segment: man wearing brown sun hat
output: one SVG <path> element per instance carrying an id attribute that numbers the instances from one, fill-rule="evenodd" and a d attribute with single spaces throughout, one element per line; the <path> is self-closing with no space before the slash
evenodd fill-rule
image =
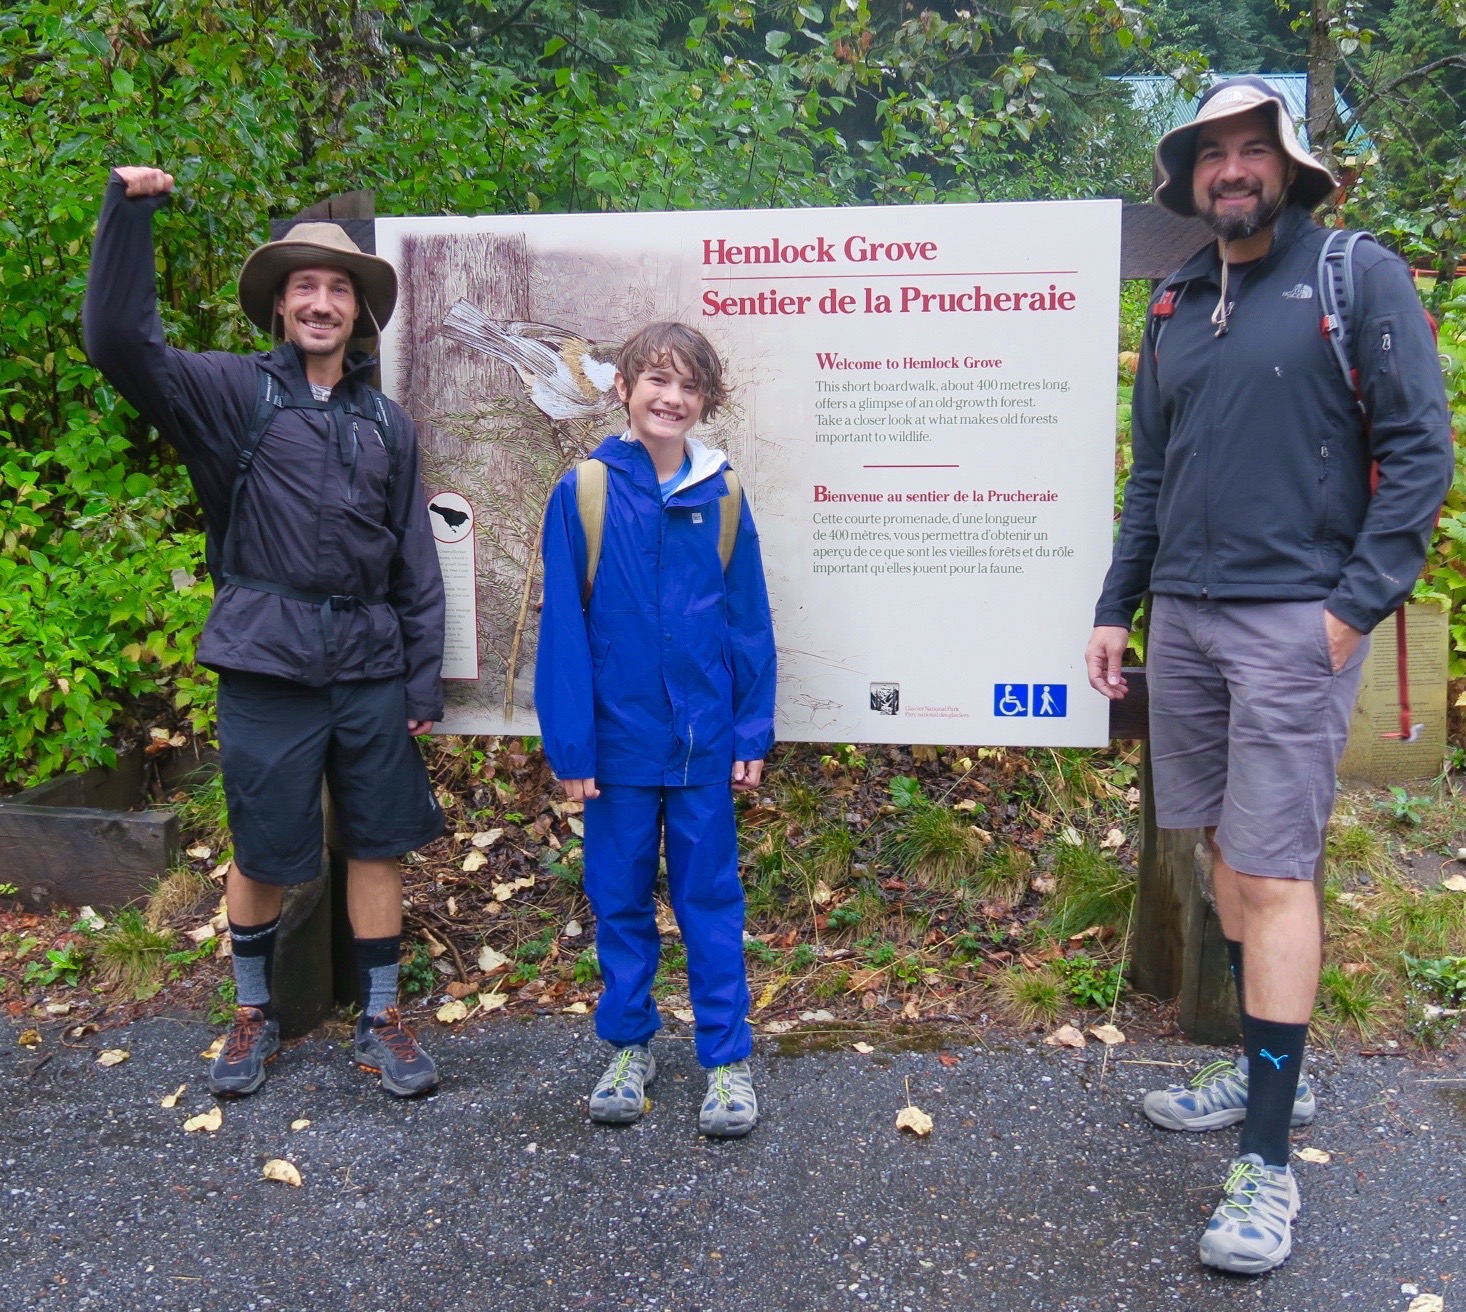
<path id="1" fill-rule="evenodd" d="M 219 672 L 217 731 L 235 855 L 225 884 L 238 1005 L 227 1039 L 209 1074 L 213 1092 L 239 1096 L 258 1090 L 280 1041 L 270 981 L 283 889 L 315 877 L 319 868 L 322 780 L 329 785 L 348 874 L 347 903 L 358 960 L 363 1009 L 356 1031 L 355 1058 L 400 1097 L 436 1086 L 437 1071 L 396 1012 L 401 931 L 401 856 L 439 836 L 444 824 L 415 739 L 440 718 L 444 595 L 422 487 L 416 432 L 407 414 L 369 385 L 373 359 L 347 351 L 352 338 L 376 338 L 394 310 L 398 280 L 389 262 L 363 252 L 336 223 L 303 223 L 249 255 L 239 275 L 239 301 L 249 320 L 272 338 L 273 350 L 256 355 L 184 351 L 167 345 L 156 305 L 152 217 L 173 192 L 173 176 L 155 167 L 121 167 L 110 176 L 94 244 L 83 321 L 88 357 L 181 455 L 203 508 L 215 598 L 196 652 L 200 663 Z"/>
<path id="2" fill-rule="evenodd" d="M 1203 96 L 1193 121 L 1166 134 L 1157 146 L 1158 202 L 1180 216 L 1200 216 L 1215 238 L 1160 287 L 1150 305 L 1132 409 L 1133 464 L 1119 532 L 1086 654 L 1089 683 L 1111 700 L 1127 693 L 1121 663 L 1135 611 L 1145 593 L 1153 596 L 1146 653 L 1154 791 L 1159 826 L 1207 831 L 1216 904 L 1238 993 L 1245 1058 L 1210 1063 L 1188 1087 L 1148 1093 L 1143 1114 L 1164 1129 L 1199 1132 L 1242 1123 L 1240 1146 L 1199 1247 L 1203 1263 L 1239 1275 L 1264 1273 L 1287 1259 L 1301 1198 L 1289 1162 L 1289 1127 L 1313 1120 L 1317 1099 L 1299 1073 L 1320 974 L 1322 926 L 1314 882 L 1321 877 L 1323 841 L 1369 632 L 1410 595 L 1453 469 L 1450 424 L 1434 342 L 1404 262 L 1372 241 L 1339 240 L 1342 262 L 1328 262 L 1329 236 L 1309 215 L 1336 189 L 1333 177 L 1300 143 L 1284 101 L 1263 79 L 1248 76 L 1221 81 Z M 1340 316 L 1349 322 L 1349 347 L 1338 338 Z"/>

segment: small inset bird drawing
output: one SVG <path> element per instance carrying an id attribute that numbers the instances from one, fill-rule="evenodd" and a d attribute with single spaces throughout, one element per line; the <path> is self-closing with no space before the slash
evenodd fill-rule
<path id="1" fill-rule="evenodd" d="M 569 330 L 539 323 L 490 319 L 467 300 L 461 299 L 452 306 L 443 320 L 443 335 L 515 368 L 533 404 L 553 420 L 597 419 L 621 405 L 614 386 L 615 359 L 620 343 L 593 342 Z"/>
<path id="2" fill-rule="evenodd" d="M 462 526 L 469 518 L 469 513 L 431 502 L 428 509 L 442 518 L 449 529 L 456 529 Z"/>

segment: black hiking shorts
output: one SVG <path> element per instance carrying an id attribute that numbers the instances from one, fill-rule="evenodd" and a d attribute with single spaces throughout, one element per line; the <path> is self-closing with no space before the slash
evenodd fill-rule
<path id="1" fill-rule="evenodd" d="M 322 780 L 329 787 L 341 855 L 358 859 L 394 858 L 434 840 L 444 831 L 445 819 L 430 785 L 419 747 L 409 734 L 402 678 L 342 682 L 315 689 L 271 676 L 222 670 L 218 693 L 218 730 L 224 784 L 237 866 L 250 879 L 276 886 L 307 882 L 319 873 L 322 841 Z"/>

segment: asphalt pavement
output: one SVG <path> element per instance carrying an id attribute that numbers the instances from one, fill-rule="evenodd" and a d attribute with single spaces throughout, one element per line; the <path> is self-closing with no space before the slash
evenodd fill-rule
<path id="1" fill-rule="evenodd" d="M 351 1064 L 344 1026 L 285 1046 L 259 1095 L 223 1105 L 218 1132 L 184 1132 L 184 1120 L 212 1108 L 201 1054 L 214 1032 L 196 1021 L 152 1019 L 83 1040 L 131 1056 L 105 1069 L 94 1050 L 63 1046 L 61 1022 L 47 1027 L 39 1050 L 19 1046 L 17 1025 L 0 1031 L 0 1308 L 238 1312 L 626 1309 L 630 1312 L 842 1312 L 846 1309 L 1147 1312 L 1151 1309 L 1406 1310 L 1419 1295 L 1440 1294 L 1446 1310 L 1466 1308 L 1466 1058 L 1314 1056 L 1310 1063 L 1321 1115 L 1292 1145 L 1326 1152 L 1327 1161 L 1294 1160 L 1304 1201 L 1291 1260 L 1267 1278 L 1227 1277 L 1199 1266 L 1195 1245 L 1235 1146 L 1235 1131 L 1189 1136 L 1152 1129 L 1139 1112 L 1140 1095 L 1218 1054 L 1172 1043 L 1056 1050 L 1034 1042 L 974 1043 L 971 1031 L 940 1052 L 881 1043 L 861 1054 L 848 1031 L 759 1039 L 754 1062 L 764 1118 L 746 1141 L 704 1141 L 695 1130 L 703 1082 L 686 1033 L 660 1038 L 652 1109 L 640 1124 L 619 1130 L 588 1123 L 583 1101 L 606 1058 L 587 1017 L 494 1017 L 432 1035 L 444 1082 L 433 1097 L 397 1102 Z M 927 1139 L 894 1128 L 907 1099 L 935 1118 Z M 263 1177 L 267 1160 L 290 1161 L 303 1180 L 299 1189 Z M 180 1083 L 188 1086 L 174 1108 L 159 1105 Z"/>

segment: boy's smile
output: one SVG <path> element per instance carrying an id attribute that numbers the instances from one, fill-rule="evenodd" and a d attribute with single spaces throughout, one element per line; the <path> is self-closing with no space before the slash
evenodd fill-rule
<path id="1" fill-rule="evenodd" d="M 645 368 L 630 386 L 618 371 L 615 378 L 616 391 L 627 408 L 629 427 L 632 437 L 651 450 L 675 448 L 680 459 L 684 438 L 701 417 L 705 401 L 693 376 L 674 355 Z"/>

